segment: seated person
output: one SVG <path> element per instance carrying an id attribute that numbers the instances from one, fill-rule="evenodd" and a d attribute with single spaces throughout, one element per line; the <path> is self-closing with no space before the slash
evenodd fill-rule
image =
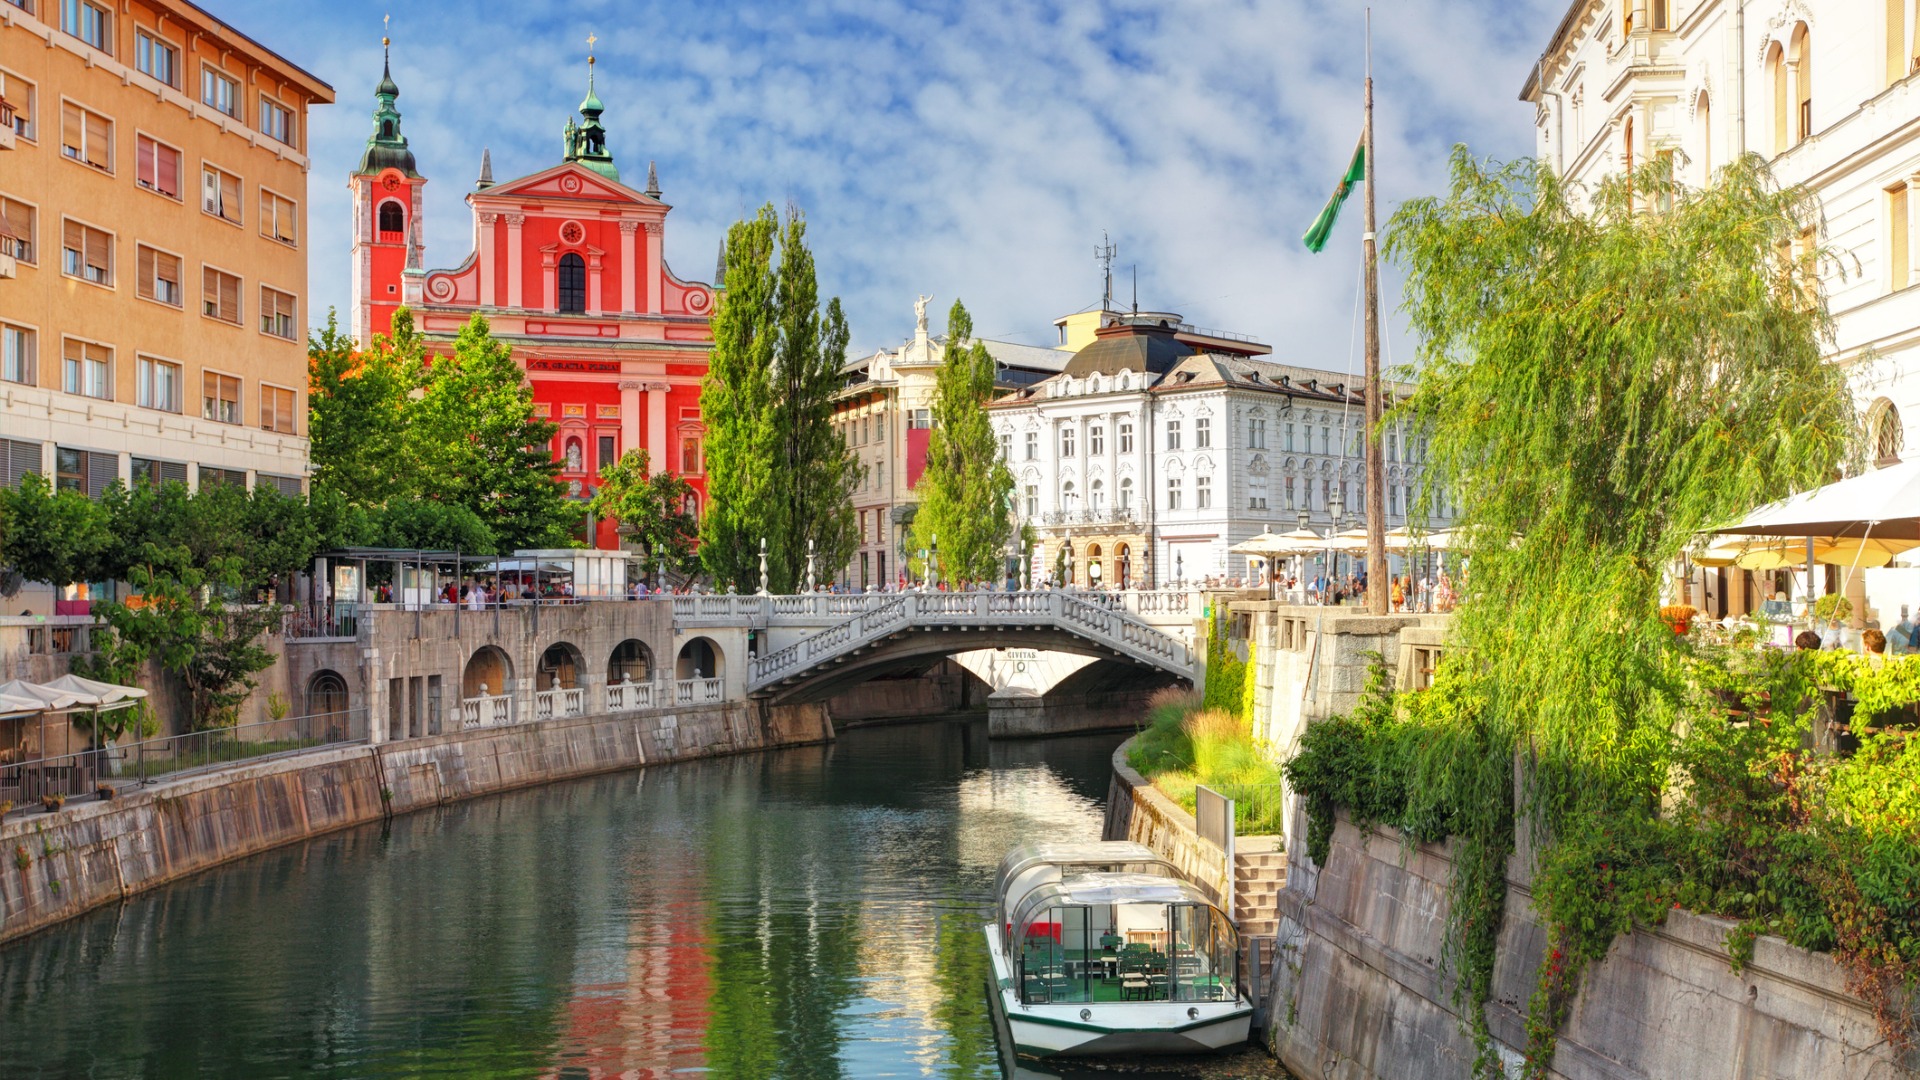
<path id="1" fill-rule="evenodd" d="M 1862 644 L 1863 650 L 1873 668 L 1878 669 L 1884 665 L 1887 640 L 1883 632 L 1876 628 L 1869 628 L 1862 633 Z"/>

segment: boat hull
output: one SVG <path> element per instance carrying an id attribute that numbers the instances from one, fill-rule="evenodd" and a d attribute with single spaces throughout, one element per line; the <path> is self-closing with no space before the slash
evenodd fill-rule
<path id="1" fill-rule="evenodd" d="M 1249 1035 L 1254 1010 L 1243 1001 L 1209 1002 L 1158 1002 L 1022 1004 L 1013 989 L 1012 971 L 1001 949 L 993 925 L 984 928 L 993 970 L 987 990 L 996 1028 L 1018 1053 L 1029 1057 L 1209 1053 L 1245 1044 Z"/>

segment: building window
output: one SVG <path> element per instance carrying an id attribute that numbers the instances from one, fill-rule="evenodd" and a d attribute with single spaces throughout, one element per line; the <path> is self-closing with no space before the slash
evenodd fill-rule
<path id="1" fill-rule="evenodd" d="M 395 234 L 390 237 L 382 236 L 383 242 L 400 242 L 399 234 L 405 229 L 404 213 L 400 204 L 388 199 L 379 206 L 377 217 L 377 229 L 384 234 Z"/>
<path id="2" fill-rule="evenodd" d="M 8 197 L 0 196 L 0 218 L 15 235 L 13 242 L 13 253 L 19 262 L 31 265 L 37 263 L 36 238 L 37 211 L 35 207 Z"/>
<path id="3" fill-rule="evenodd" d="M 37 114 L 37 88 L 34 84 L 11 74 L 4 74 L 4 89 L 9 100 L 15 107 L 13 125 L 18 138 L 31 142 L 37 141 L 37 127 L 35 121 Z"/>
<path id="4" fill-rule="evenodd" d="M 1035 461 L 1038 456 L 1038 437 L 1037 432 L 1029 431 L 1025 433 L 1024 455 L 1026 461 Z"/>
<path id="5" fill-rule="evenodd" d="M 1181 479 L 1174 477 L 1167 480 L 1167 510 L 1179 510 L 1181 506 Z"/>
<path id="6" fill-rule="evenodd" d="M 202 419 L 229 424 L 241 424 L 241 384 L 238 377 L 205 370 L 203 374 L 203 400 Z"/>
<path id="7" fill-rule="evenodd" d="M 998 437 L 1000 456 L 1003 461 L 1011 461 L 1012 434 L 1008 432 L 1001 432 Z"/>
<path id="8" fill-rule="evenodd" d="M 1320 430 L 1321 438 L 1321 454 L 1326 455 L 1330 453 L 1331 437 L 1331 431 L 1330 426 L 1323 425 Z"/>
<path id="9" fill-rule="evenodd" d="M 169 87 L 179 89 L 178 51 L 169 43 L 152 35 L 143 28 L 138 28 L 135 35 L 137 69 Z"/>
<path id="10" fill-rule="evenodd" d="M 98 498 L 117 477 L 119 457 L 115 454 L 56 446 L 56 490 L 81 492 L 92 498 Z"/>
<path id="11" fill-rule="evenodd" d="M 596 464 L 599 471 L 618 463 L 617 436 L 602 434 L 597 437 L 596 444 L 597 454 Z"/>
<path id="12" fill-rule="evenodd" d="M 1131 454 L 1133 450 L 1133 423 L 1122 421 L 1118 427 L 1118 453 L 1123 454 Z"/>
<path id="13" fill-rule="evenodd" d="M 1117 508 L 1123 512 L 1131 510 L 1133 505 L 1133 492 L 1134 484 L 1132 478 L 1122 478 L 1119 488 Z"/>
<path id="14" fill-rule="evenodd" d="M 700 474 L 702 455 L 701 440 L 693 435 L 682 438 L 681 447 L 681 472 L 686 475 Z"/>
<path id="15" fill-rule="evenodd" d="M 1283 449 L 1288 452 L 1294 451 L 1295 447 L 1294 441 L 1295 431 L 1295 426 L 1291 421 L 1285 424 L 1283 433 L 1284 441 Z"/>
<path id="16" fill-rule="evenodd" d="M 1287 476 L 1285 482 L 1283 507 L 1288 510 L 1296 510 L 1296 493 L 1295 495 L 1296 486 L 1295 482 L 1296 478 L 1292 476 Z"/>
<path id="17" fill-rule="evenodd" d="M 101 115 L 69 101 L 63 103 L 62 145 L 64 154 L 67 158 L 87 164 L 106 172 L 112 172 L 112 121 Z"/>
<path id="18" fill-rule="evenodd" d="M 143 482 L 156 489 L 163 487 L 166 483 L 173 482 L 185 485 L 187 481 L 187 467 L 185 463 L 165 461 L 147 458 L 135 457 L 131 459 L 131 479 L 136 485 Z"/>
<path id="19" fill-rule="evenodd" d="M 0 486 L 16 490 L 26 475 L 41 475 L 43 471 L 42 458 L 42 443 L 0 438 Z"/>
<path id="20" fill-rule="evenodd" d="M 928 408 L 914 408 L 909 411 L 909 429 L 916 430 L 926 430 L 932 427 L 930 411 Z"/>
<path id="21" fill-rule="evenodd" d="M 203 267 L 203 313 L 207 316 L 235 325 L 241 325 L 241 315 L 238 301 L 240 280 L 237 276 L 209 267 Z"/>
<path id="22" fill-rule="evenodd" d="M 106 9 L 86 0 L 60 0 L 61 28 L 67 33 L 112 56 L 111 42 L 112 38 L 111 15 Z"/>
<path id="23" fill-rule="evenodd" d="M 1098 424 L 1089 428 L 1088 448 L 1090 456 L 1097 457 L 1104 454 L 1104 428 Z"/>
<path id="24" fill-rule="evenodd" d="M 557 275 L 557 310 L 561 312 L 581 313 L 585 311 L 586 299 L 586 270 L 584 261 L 578 253 L 568 252 L 559 259 Z"/>
<path id="25" fill-rule="evenodd" d="M 63 273 L 100 285 L 111 287 L 113 282 L 112 238 L 105 232 L 69 219 L 63 222 Z"/>
<path id="26" fill-rule="evenodd" d="M 1065 458 L 1073 458 L 1075 454 L 1075 430 L 1070 427 L 1061 428 L 1060 437 L 1060 457 Z"/>
<path id="27" fill-rule="evenodd" d="M 1809 31 L 1804 23 L 1797 26 L 1793 37 L 1792 63 L 1796 86 L 1795 102 L 1797 123 L 1794 138 L 1796 143 L 1809 137 L 1812 132 L 1812 63 Z"/>
<path id="28" fill-rule="evenodd" d="M 1026 516 L 1030 519 L 1039 516 L 1039 489 L 1037 485 L 1028 484 L 1025 489 Z"/>
<path id="29" fill-rule="evenodd" d="M 137 245 L 138 284 L 137 290 L 140 297 L 177 307 L 182 306 L 181 263 L 179 257 L 142 245 Z"/>
<path id="30" fill-rule="evenodd" d="M 203 165 L 202 202 L 204 211 L 238 225 L 242 222 L 239 178 L 212 165 Z"/>
<path id="31" fill-rule="evenodd" d="M 1261 418 L 1252 418 L 1249 422 L 1249 440 L 1248 445 L 1250 449 L 1259 449 L 1263 450 L 1266 448 L 1264 439 L 1265 435 L 1266 421 Z"/>
<path id="32" fill-rule="evenodd" d="M 225 469 L 202 465 L 198 469 L 199 488 L 203 490 L 224 485 L 242 488 L 246 488 L 246 474 L 244 470 Z"/>
<path id="33" fill-rule="evenodd" d="M 1180 450 L 1182 446 L 1181 422 L 1177 420 L 1169 420 L 1166 425 L 1166 449 L 1170 451 Z"/>
<path id="34" fill-rule="evenodd" d="M 36 385 L 36 339 L 33 331 L 16 325 L 0 323 L 0 381 L 32 385 Z"/>
<path id="35" fill-rule="evenodd" d="M 262 384 L 260 388 L 260 426 L 264 430 L 287 434 L 297 434 L 296 406 L 297 394 L 291 389 Z"/>
<path id="36" fill-rule="evenodd" d="M 1195 422 L 1194 429 L 1194 442 L 1197 449 L 1209 448 L 1211 444 L 1210 417 L 1198 417 Z"/>
<path id="37" fill-rule="evenodd" d="M 238 82 L 211 66 L 203 66 L 202 79 L 202 103 L 231 118 L 240 119 L 238 104 Z"/>
<path id="38" fill-rule="evenodd" d="M 260 234 L 292 246 L 297 244 L 296 229 L 296 208 L 294 202 L 262 187 L 260 191 Z"/>
<path id="39" fill-rule="evenodd" d="M 1911 267 L 1910 250 L 1910 229 L 1908 188 L 1904 182 L 1887 190 L 1889 288 L 1893 291 L 1904 289 L 1909 285 Z"/>
<path id="40" fill-rule="evenodd" d="M 1211 487 L 1211 477 L 1207 475 L 1196 476 L 1195 493 L 1195 503 L 1197 509 L 1207 509 L 1212 506 Z"/>
<path id="41" fill-rule="evenodd" d="M 303 494 L 301 478 L 292 476 L 278 476 L 270 474 L 256 473 L 255 489 L 270 488 L 289 498 L 298 498 Z M 437 682 L 439 676 L 432 676 L 431 679 Z"/>
<path id="42" fill-rule="evenodd" d="M 1390 462 L 1397 460 L 1397 436 L 1396 432 L 1388 431 L 1385 436 L 1385 459 Z"/>
<path id="43" fill-rule="evenodd" d="M 292 295 L 263 285 L 261 289 L 260 306 L 261 332 L 288 340 L 295 340 L 297 336 L 295 299 Z"/>
<path id="44" fill-rule="evenodd" d="M 1650 30 L 1665 31 L 1671 29 L 1669 9 L 1671 0 L 1649 0 Z"/>
<path id="45" fill-rule="evenodd" d="M 295 136 L 296 134 L 292 111 L 263 95 L 259 102 L 258 125 L 261 133 L 288 146 L 296 146 Z"/>
<path id="46" fill-rule="evenodd" d="M 111 366 L 112 350 L 101 345 L 70 338 L 63 340 L 62 390 L 67 393 L 107 400 L 112 398 Z"/>
<path id="47" fill-rule="evenodd" d="M 170 198 L 178 199 L 180 195 L 181 154 L 177 149 L 160 143 L 144 135 L 139 135 L 136 140 L 137 156 L 137 183 L 142 187 Z"/>
<path id="48" fill-rule="evenodd" d="M 143 356 L 137 359 L 136 378 L 136 404 L 141 407 L 170 412 L 180 412 L 182 407 L 182 372 L 179 364 Z"/>

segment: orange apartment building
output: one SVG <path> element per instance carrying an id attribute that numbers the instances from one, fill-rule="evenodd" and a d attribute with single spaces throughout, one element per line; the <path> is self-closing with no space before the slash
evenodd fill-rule
<path id="1" fill-rule="evenodd" d="M 96 496 L 114 479 L 267 485 L 298 494 L 306 476 L 307 117 L 310 107 L 334 101 L 332 87 L 197 6 L 178 0 L 0 0 L 0 93 L 13 119 L 0 133 L 0 341 L 0 482 L 14 487 L 29 472 Z"/>

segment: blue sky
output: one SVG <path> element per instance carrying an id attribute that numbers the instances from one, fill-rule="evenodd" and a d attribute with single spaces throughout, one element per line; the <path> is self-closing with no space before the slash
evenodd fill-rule
<path id="1" fill-rule="evenodd" d="M 598 90 L 622 175 L 638 188 L 654 159 L 668 203 L 667 260 L 682 277 L 708 281 L 725 226 L 766 202 L 805 209 L 824 293 L 844 298 L 858 352 L 910 336 L 914 295 L 934 294 L 935 330 L 958 295 L 983 335 L 1051 345 L 1052 319 L 1098 300 L 1100 273 L 1092 255 L 1104 229 L 1118 247 L 1116 294 L 1126 301 L 1135 265 L 1142 308 L 1178 311 L 1196 324 L 1252 334 L 1274 346 L 1276 359 L 1342 370 L 1353 360 L 1360 214 L 1353 201 L 1326 254 L 1310 256 L 1299 241 L 1348 158 L 1361 125 L 1362 5 L 1294 0 L 985 0 L 940 5 L 858 0 L 638 4 L 596 0 L 550 5 L 215 0 L 214 10 L 334 85 L 340 101 L 312 113 L 309 224 L 313 315 L 349 304 L 347 175 L 366 139 L 380 65 L 381 16 L 391 11 L 398 104 L 427 185 L 427 265 L 454 267 L 471 249 L 471 216 L 462 201 L 489 146 L 497 180 L 527 174 L 559 161 L 561 127 L 584 95 L 586 35 L 598 35 Z M 1388 0 L 1374 7 L 1374 55 L 1382 217 L 1402 198 L 1439 190 L 1453 143 L 1504 158 L 1532 152 L 1531 110 L 1515 97 L 1566 0 Z M 1388 342 L 1397 362 L 1412 354 L 1397 331 Z"/>

